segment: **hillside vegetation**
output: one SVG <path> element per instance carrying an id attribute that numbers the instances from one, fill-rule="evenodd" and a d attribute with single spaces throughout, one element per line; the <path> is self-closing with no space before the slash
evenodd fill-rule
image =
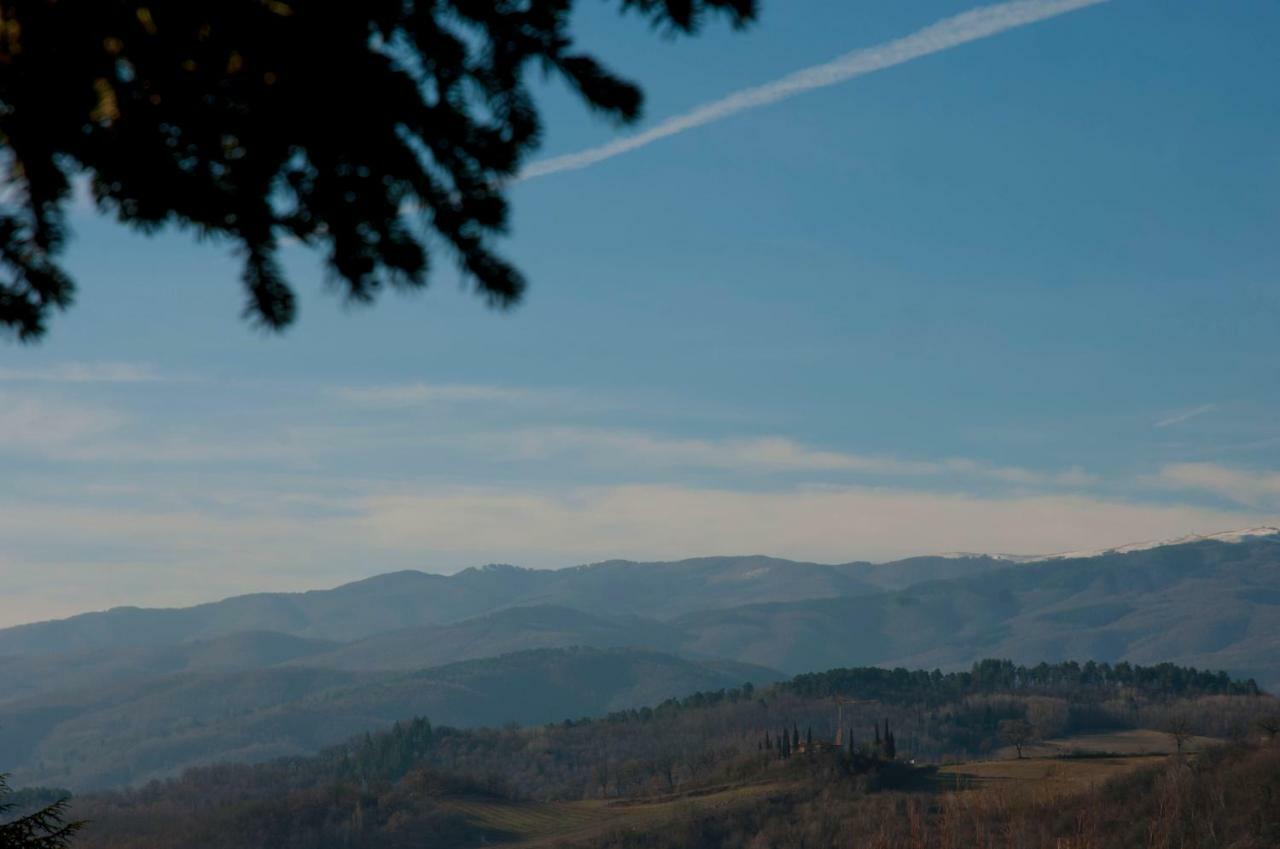
<path id="1" fill-rule="evenodd" d="M 762 683 L 778 678 L 776 672 L 734 664 L 698 664 L 668 655 L 640 650 L 557 649 L 539 650 L 459 663 L 411 673 L 357 673 L 290 667 L 239 672 L 192 674 L 166 677 L 145 685 L 125 684 L 74 692 L 53 705 L 18 703 L 0 708 L 0 747 L 17 782 L 87 789 L 120 786 L 174 774 L 189 766 L 220 761 L 255 761 L 314 752 L 358 732 L 389 727 L 398 719 L 427 714 L 444 723 L 463 726 L 542 723 L 657 703 L 673 696 L 755 680 Z"/>
<path id="2" fill-rule="evenodd" d="M 1167 725 L 1176 717 L 1203 737 L 1252 739 L 1255 719 L 1275 713 L 1280 705 L 1245 682 L 1174 666 L 1136 667 L 1066 664 L 1028 668 L 992 660 L 958 675 L 903 670 L 845 669 L 803 676 L 763 688 L 741 687 L 701 693 L 647 708 L 534 727 L 462 730 L 415 719 L 378 734 L 359 736 L 316 757 L 203 768 L 131 791 L 82 796 L 74 800 L 74 814 L 91 819 L 83 844 L 94 849 L 158 849 L 193 845 L 241 849 L 418 846 L 429 835 L 433 849 L 500 844 L 597 847 L 798 846 L 830 847 L 851 845 L 914 846 L 985 846 L 996 828 L 1023 829 L 1027 846 L 1055 845 L 1044 840 L 1088 834 L 1105 837 L 1121 808 L 1109 802 L 1097 810 L 1092 831 L 1075 833 L 1078 797 L 1097 808 L 1106 794 L 1088 798 L 1091 783 L 1115 779 L 1138 807 L 1165 805 L 1158 793 L 1190 806 L 1245 774 L 1257 773 L 1253 786 L 1229 788 L 1211 822 L 1227 830 L 1272 828 L 1271 820 L 1248 819 L 1242 806 L 1257 799 L 1280 767 L 1269 749 L 1249 745 L 1180 756 L 1082 751 L 1022 760 L 1002 757 L 1004 722 L 1018 720 L 1032 724 L 1043 738 L 1107 740 L 1110 732 Z M 1037 792 L 995 800 L 1010 784 L 1034 784 Z M 1048 798 L 1057 798 L 1073 815 L 1044 817 Z M 974 757 L 1000 756 L 986 782 Z M 1174 838 L 1186 824 L 1160 807 Z M 944 776 L 925 763 L 945 760 L 960 764 Z M 1049 771 L 1092 776 L 1088 781 L 1052 780 Z M 822 746 L 835 738 L 837 716 L 847 725 L 841 745 Z M 1178 845 L 1093 842 L 1073 845 Z"/>

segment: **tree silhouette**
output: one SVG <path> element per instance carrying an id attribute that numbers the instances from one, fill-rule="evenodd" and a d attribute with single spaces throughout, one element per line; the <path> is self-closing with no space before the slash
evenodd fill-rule
<path id="1" fill-rule="evenodd" d="M 1278 734 L 1280 736 L 1280 715 L 1272 715 L 1259 718 L 1256 722 L 1258 729 L 1266 735 L 1269 742 L 1274 741 Z"/>
<path id="2" fill-rule="evenodd" d="M 71 839 L 81 828 L 83 823 L 66 821 L 67 800 L 61 800 L 32 812 L 7 821 L 9 813 L 15 809 L 15 804 L 4 800 L 11 793 L 5 775 L 0 773 L 0 849 L 63 849 L 71 843 Z"/>
<path id="3" fill-rule="evenodd" d="M 1036 739 L 1036 732 L 1034 727 L 1024 719 L 1008 719 L 999 721 L 998 732 L 1001 738 L 1006 744 L 1011 745 L 1015 748 L 1018 760 L 1023 757 L 1023 748 Z"/>
<path id="4" fill-rule="evenodd" d="M 1181 757 L 1186 747 L 1194 738 L 1193 726 L 1190 717 L 1183 713 L 1177 713 L 1166 721 L 1164 729 L 1175 744 L 1177 756 Z"/>
<path id="5" fill-rule="evenodd" d="M 9 0 L 0 5 L 0 164 L 7 193 L 0 205 L 0 326 L 29 341 L 44 334 L 51 311 L 69 306 L 75 285 L 57 259 L 65 244 L 65 213 L 76 177 L 86 181 L 97 209 L 147 233 L 170 223 L 231 242 L 242 256 L 247 318 L 270 329 L 282 329 L 294 319 L 295 299 L 276 258 L 282 240 L 295 240 L 324 252 L 328 267 L 349 300 L 366 303 L 388 286 L 415 288 L 426 284 L 430 242 L 444 242 L 490 305 L 514 304 L 525 286 L 520 272 L 489 249 L 488 238 L 506 227 L 504 186 L 539 139 L 541 119 L 524 80 L 532 67 L 565 79 L 590 108 L 625 123 L 640 115 L 641 91 L 574 46 L 568 24 L 576 0 L 368 0 L 358 3 L 296 0 Z M 757 0 L 616 0 L 622 9 L 671 32 L 694 33 L 708 13 L 721 12 L 736 26 L 754 19 Z"/>

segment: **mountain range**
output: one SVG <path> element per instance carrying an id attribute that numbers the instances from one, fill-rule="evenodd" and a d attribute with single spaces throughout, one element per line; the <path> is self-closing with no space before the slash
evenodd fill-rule
<path id="1" fill-rule="evenodd" d="M 1266 529 L 1042 558 L 976 555 L 913 558 L 892 563 L 814 564 L 757 556 L 704 558 L 668 563 L 606 562 L 555 571 L 490 565 L 446 576 L 411 571 L 386 574 L 329 590 L 249 595 L 182 609 L 123 608 L 0 630 L 0 766 L 23 782 L 94 788 L 131 784 L 216 760 L 254 760 L 310 752 L 354 734 L 418 714 L 458 726 L 542 723 L 652 703 L 694 691 L 771 681 L 785 674 L 857 665 L 961 668 L 983 657 L 1002 657 L 1026 664 L 1074 659 L 1190 664 L 1254 678 L 1264 687 L 1280 688 L 1280 530 Z"/>
<path id="2" fill-rule="evenodd" d="M 678 562 L 644 563 L 616 560 L 559 570 L 538 570 L 498 564 L 468 569 L 448 576 L 415 571 L 388 573 L 327 590 L 294 593 L 259 593 L 181 609 L 149 609 L 125 607 L 0 630 L 0 655 L 61 653 L 110 648 L 134 648 L 213 638 L 249 631 L 272 631 L 308 638 L 348 642 L 395 629 L 451 623 L 511 607 L 544 604 L 560 605 L 612 615 L 633 615 L 664 619 L 700 610 L 730 608 L 744 604 L 859 595 L 900 588 L 922 580 L 964 576 L 1009 565 L 989 557 L 924 557 L 883 564 L 859 563 L 832 565 L 797 562 L 759 556 L 697 558 Z"/>

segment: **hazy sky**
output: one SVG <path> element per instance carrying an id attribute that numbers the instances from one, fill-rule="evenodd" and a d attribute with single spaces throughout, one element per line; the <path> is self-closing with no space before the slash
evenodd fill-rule
<path id="1" fill-rule="evenodd" d="M 1268 0 L 1111 0 L 980 38 L 974 28 L 1007 20 L 972 17 L 896 42 L 974 6 L 927 0 L 765 0 L 762 20 L 746 34 L 713 25 L 700 39 L 668 40 L 589 2 L 578 24 L 582 40 L 646 86 L 648 144 L 615 156 L 560 159 L 513 188 L 513 233 L 501 245 L 533 280 L 525 305 L 505 315 L 487 311 L 440 256 L 432 289 L 419 296 L 388 296 L 372 308 L 344 309 L 314 259 L 295 247 L 287 258 L 301 298 L 300 324 L 281 338 L 259 335 L 238 321 L 237 263 L 225 246 L 172 234 L 148 240 L 80 212 L 70 260 L 82 286 L 77 305 L 36 348 L 0 342 L 0 625 L 122 604 L 182 604 L 250 590 L 317 587 L 400 567 L 448 571 L 492 561 L 551 567 L 614 557 L 641 559 L 756 552 L 832 562 L 954 550 L 1045 552 L 1276 522 L 1280 497 L 1280 5 Z M 550 125 L 540 159 L 594 150 L 624 135 L 553 85 L 540 91 Z M 1086 3 L 1033 3 L 1056 12 Z"/>

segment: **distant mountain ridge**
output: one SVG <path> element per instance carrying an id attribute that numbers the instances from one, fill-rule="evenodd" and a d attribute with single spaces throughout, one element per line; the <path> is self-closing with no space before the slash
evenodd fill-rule
<path id="1" fill-rule="evenodd" d="M 252 760 L 308 751 L 349 734 L 421 712 L 446 725 L 537 721 L 579 716 L 695 690 L 843 666 L 893 666 L 958 669 L 984 657 L 1004 657 L 1030 665 L 1064 660 L 1185 664 L 1254 678 L 1265 688 L 1280 689 L 1280 534 L 1254 530 L 1021 562 L 985 556 L 913 558 L 889 564 L 854 563 L 830 566 L 749 555 L 652 564 L 612 561 L 550 572 L 491 565 L 446 577 L 413 571 L 385 574 L 329 590 L 292 594 L 257 594 L 173 611 L 126 608 L 0 631 L 0 720 L 0 766 L 26 781 L 97 788 L 171 773 L 180 766 L 220 759 Z"/>
<path id="2" fill-rule="evenodd" d="M 880 564 L 860 561 L 841 564 L 801 562 L 759 555 L 704 557 L 671 562 L 606 561 L 552 570 L 493 564 L 446 575 L 410 570 L 382 574 L 329 589 L 290 593 L 255 593 L 182 608 L 124 607 L 0 629 L 0 656 L 72 652 L 207 640 L 247 631 L 277 632 L 304 638 L 348 642 L 392 630 L 453 623 L 506 608 L 534 605 L 560 605 L 604 614 L 669 619 L 696 611 L 762 603 L 861 595 L 902 588 L 923 581 L 957 578 L 999 570 L 1014 565 L 1091 558 L 1205 542 L 1239 544 L 1280 537 L 1280 528 L 1268 526 L 1153 542 L 1134 543 L 1095 550 L 1042 555 L 957 553 L 909 558 Z"/>
<path id="3" fill-rule="evenodd" d="M 957 668 L 987 655 L 1030 664 L 1075 659 L 1154 663 L 1167 661 L 1229 671 L 1235 675 L 1256 678 L 1266 689 L 1280 688 L 1280 536 L 1267 536 L 1232 545 L 1210 540 L 1094 557 L 1027 564 L 953 580 L 929 581 L 880 595 L 744 606 L 725 611 L 703 611 L 678 618 L 671 624 L 691 638 L 680 644 L 681 650 L 763 664 L 789 672 L 838 662 L 870 665 Z"/>
<path id="4" fill-rule="evenodd" d="M 942 555 L 951 558 L 968 558 L 985 556 L 1014 563 L 1029 563 L 1069 559 L 1080 559 L 1133 552 L 1207 541 L 1238 543 L 1258 538 L 1280 536 L 1280 528 L 1269 526 L 1254 527 L 1206 534 L 1191 534 L 1169 539 L 1128 543 L 1116 546 L 1039 555 L 997 554 L 984 555 L 965 552 L 955 552 Z"/>
<path id="5" fill-rule="evenodd" d="M 52 654 L 109 648 L 130 648 L 216 638 L 243 631 L 273 631 L 307 638 L 348 642 L 395 629 L 448 624 L 510 607 L 547 603 L 612 615 L 633 615 L 663 619 L 699 610 L 770 601 L 785 601 L 872 593 L 928 578 L 970 574 L 1006 565 L 991 559 L 914 558 L 889 564 L 856 563 L 832 565 L 790 561 L 761 556 L 699 558 L 675 562 L 642 563 L 617 560 L 557 570 L 537 570 L 501 565 L 471 568 L 449 576 L 413 571 L 383 574 L 326 590 L 251 594 L 185 608 L 154 609 L 127 607 L 0 629 L 0 655 Z"/>

